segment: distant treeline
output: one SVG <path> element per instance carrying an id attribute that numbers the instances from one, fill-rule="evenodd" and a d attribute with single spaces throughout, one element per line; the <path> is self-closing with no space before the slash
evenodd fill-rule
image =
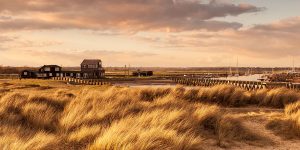
<path id="1" fill-rule="evenodd" d="M 38 68 L 30 67 L 16 67 L 4 66 L 0 66 L 0 74 L 18 74 L 23 70 L 35 70 Z"/>
<path id="2" fill-rule="evenodd" d="M 193 72 L 216 73 L 226 73 L 230 71 L 229 67 L 132 67 L 128 68 L 127 66 L 126 70 L 129 69 L 132 71 L 140 69 L 141 70 L 151 71 L 160 72 Z M 231 69 L 234 74 L 237 70 L 241 73 L 245 72 L 243 73 L 249 72 L 254 73 L 275 72 L 284 72 L 290 70 L 292 69 L 287 67 L 283 68 L 277 67 L 279 68 L 271 68 L 251 67 L 240 67 L 237 69 L 236 67 L 232 67 Z M 23 70 L 38 70 L 39 67 L 19 67 L 1 66 L 0 64 L 0 74 L 17 74 L 21 72 Z M 107 71 L 124 71 L 125 67 L 105 67 L 106 72 Z M 80 70 L 80 67 L 63 67 L 63 70 L 69 70 L 73 71 L 76 70 Z M 300 71 L 300 68 L 296 68 L 296 71 Z"/>
<path id="3" fill-rule="evenodd" d="M 39 67 L 17 67 L 5 66 L 1 66 L 0 64 L 0 74 L 18 74 L 23 70 L 29 70 L 38 71 Z M 63 70 L 68 70 L 72 71 L 76 70 L 80 70 L 80 67 L 64 67 Z"/>
<path id="4" fill-rule="evenodd" d="M 130 67 L 130 70 L 136 70 L 140 69 L 141 70 L 145 70 L 159 72 L 194 72 L 213 73 L 226 73 L 230 72 L 230 68 L 228 67 Z M 247 72 L 252 73 L 256 73 L 275 72 L 275 73 L 282 72 L 286 72 L 290 70 L 290 71 L 293 69 L 286 67 L 277 67 L 273 68 L 259 67 L 238 67 L 240 68 L 235 67 L 231 67 L 232 74 L 238 71 L 241 73 L 247 73 Z M 123 71 L 125 68 L 126 67 L 106 67 L 105 70 L 108 71 Z M 296 68 L 296 71 L 300 71 L 300 68 Z M 128 67 L 126 68 L 127 70 L 128 68 Z"/>

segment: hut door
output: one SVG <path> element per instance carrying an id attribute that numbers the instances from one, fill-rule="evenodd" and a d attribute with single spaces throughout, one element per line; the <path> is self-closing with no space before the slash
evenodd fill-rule
<path id="1" fill-rule="evenodd" d="M 86 73 L 85 72 L 83 76 L 85 77 L 83 78 L 88 78 L 88 74 Z"/>

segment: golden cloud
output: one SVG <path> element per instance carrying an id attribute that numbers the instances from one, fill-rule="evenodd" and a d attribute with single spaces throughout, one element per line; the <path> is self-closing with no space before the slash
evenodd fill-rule
<path id="1" fill-rule="evenodd" d="M 16 30 L 53 29 L 77 28 L 82 29 L 105 30 L 110 29 L 142 31 L 148 30 L 163 31 L 177 31 L 198 30 L 202 29 L 211 30 L 221 30 L 231 28 L 235 29 L 240 28 L 242 24 L 234 22 L 214 21 L 210 20 L 216 17 L 235 16 L 245 13 L 257 12 L 264 9 L 248 4 L 241 4 L 237 5 L 229 3 L 224 3 L 212 0 L 207 4 L 200 0 L 183 0 L 179 1 L 167 0 L 25 0 L 0 0 L 0 12 L 10 14 L 12 18 L 0 21 L 0 29 L 5 30 Z"/>

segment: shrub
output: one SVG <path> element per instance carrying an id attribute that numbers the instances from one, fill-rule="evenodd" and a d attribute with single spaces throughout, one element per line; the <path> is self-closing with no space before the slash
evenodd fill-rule
<path id="1" fill-rule="evenodd" d="M 292 104 L 287 105 L 285 108 L 285 115 L 280 118 L 273 118 L 267 123 L 266 127 L 271 130 L 272 130 L 277 134 L 282 136 L 282 137 L 290 139 L 295 138 L 300 138 L 300 106 L 299 108 L 300 101 L 297 102 Z"/>

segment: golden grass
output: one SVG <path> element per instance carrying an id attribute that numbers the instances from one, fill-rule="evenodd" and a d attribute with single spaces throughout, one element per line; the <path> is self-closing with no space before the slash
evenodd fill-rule
<path id="1" fill-rule="evenodd" d="M 296 114 L 299 110 L 300 112 L 300 101 L 293 103 L 286 106 L 285 109 L 285 113 L 288 115 Z"/>
<path id="2" fill-rule="evenodd" d="M 286 106 L 285 109 L 285 115 L 282 117 L 273 118 L 268 122 L 267 127 L 275 132 L 275 134 L 281 135 L 282 137 L 290 139 L 295 138 L 300 139 L 300 101 L 293 103 Z"/>
<path id="3" fill-rule="evenodd" d="M 40 90 L 38 86 L 22 89 L 15 89 L 5 92 L 0 100 L 0 147 L 6 149 L 202 149 L 205 145 L 205 141 L 210 140 L 214 141 L 215 145 L 229 145 L 235 142 L 258 143 L 262 143 L 266 140 L 257 133 L 254 133 L 245 127 L 241 121 L 221 111 L 216 104 L 232 106 L 244 106 L 251 102 L 253 93 L 232 87 L 219 86 L 212 88 L 186 89 L 182 87 L 170 88 L 124 88 L 112 87 L 78 86 L 71 88 L 57 88 Z"/>
<path id="4" fill-rule="evenodd" d="M 300 94 L 296 91 L 290 90 L 286 88 L 270 89 L 265 89 L 254 91 L 247 91 L 243 89 L 234 86 L 222 85 L 212 87 L 208 88 L 203 87 L 199 88 L 188 89 L 188 90 L 183 87 L 177 87 L 171 94 L 183 99 L 193 102 L 200 102 L 204 103 L 217 104 L 222 106 L 231 107 L 239 107 L 252 105 L 268 107 L 275 108 L 283 108 L 287 105 L 296 102 L 300 100 Z"/>
<path id="5" fill-rule="evenodd" d="M 283 108 L 287 105 L 295 102 L 300 100 L 300 94 L 296 91 L 290 90 L 286 88 L 279 88 L 275 89 L 267 90 L 268 89 L 261 90 L 254 92 L 253 97 L 254 101 L 260 105 L 261 106 L 265 106 L 277 108 Z"/>

